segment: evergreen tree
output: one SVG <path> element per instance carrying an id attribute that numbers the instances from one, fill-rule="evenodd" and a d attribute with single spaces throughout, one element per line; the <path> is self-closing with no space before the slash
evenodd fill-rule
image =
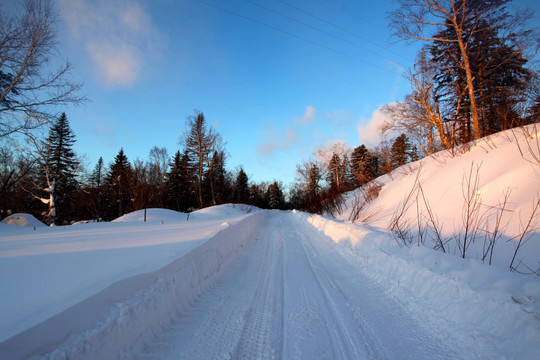
<path id="1" fill-rule="evenodd" d="M 178 151 L 177 151 L 170 166 L 170 170 L 167 175 L 165 184 L 166 198 L 165 202 L 169 208 L 178 211 L 186 212 L 197 205 L 196 198 L 194 190 L 196 181 L 194 172 L 195 170 L 191 162 L 190 157 L 186 150 L 183 155 Z"/>
<path id="2" fill-rule="evenodd" d="M 351 155 L 351 170 L 352 174 L 356 180 L 356 185 L 361 186 L 365 184 L 373 179 L 377 176 L 377 169 L 378 167 L 376 157 L 373 156 L 366 147 L 366 146 L 362 144 L 354 149 Z"/>
<path id="3" fill-rule="evenodd" d="M 121 149 L 110 166 L 108 174 L 105 180 L 107 188 L 107 195 L 109 207 L 106 217 L 108 221 L 132 211 L 131 196 L 132 169 L 130 163 L 122 148 Z"/>
<path id="4" fill-rule="evenodd" d="M 395 169 L 410 162 L 410 158 L 411 146 L 410 142 L 408 138 L 405 134 L 402 134 L 396 138 L 392 144 L 391 149 L 391 158 L 392 169 Z"/>
<path id="5" fill-rule="evenodd" d="M 234 202 L 238 203 L 249 204 L 249 186 L 248 181 L 249 183 L 248 177 L 244 170 L 241 167 L 236 178 L 234 189 Z"/>
<path id="6" fill-rule="evenodd" d="M 270 209 L 284 209 L 285 207 L 285 201 L 284 196 L 279 184 L 276 182 L 273 183 L 268 186 L 267 194 L 268 202 Z"/>
<path id="7" fill-rule="evenodd" d="M 76 171 L 78 164 L 73 148 L 75 141 L 75 136 L 69 126 L 69 122 L 64 112 L 52 125 L 45 143 L 45 157 L 42 165 L 45 187 L 49 193 L 49 217 L 54 218 L 54 224 L 64 224 L 71 220 L 74 210 L 74 194 L 78 187 L 78 183 L 76 179 Z"/>
<path id="8" fill-rule="evenodd" d="M 104 176 L 105 178 L 104 166 L 104 162 L 102 157 L 100 155 L 100 157 L 97 163 L 91 176 L 91 182 L 92 186 L 96 188 L 100 188 L 103 184 Z"/>
<path id="9" fill-rule="evenodd" d="M 339 192 L 341 188 L 342 172 L 342 163 L 340 158 L 338 154 L 334 153 L 328 164 L 328 181 L 332 189 Z"/>

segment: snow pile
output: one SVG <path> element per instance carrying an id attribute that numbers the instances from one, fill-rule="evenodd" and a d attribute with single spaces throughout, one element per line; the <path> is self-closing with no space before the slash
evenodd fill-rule
<path id="1" fill-rule="evenodd" d="M 146 222 L 151 223 L 168 223 L 182 221 L 186 221 L 186 214 L 171 210 L 165 209 L 152 208 L 146 210 Z M 128 223 L 131 222 L 144 222 L 145 214 L 145 210 L 138 210 L 122 216 L 112 221 L 115 222 Z"/>
<path id="2" fill-rule="evenodd" d="M 393 172 L 378 179 L 374 183 L 381 187 L 377 197 L 364 204 L 361 191 L 349 193 L 345 209 L 339 218 L 382 228 L 392 228 L 398 218 L 399 230 L 414 243 L 419 241 L 432 248 L 437 245 L 434 234 L 434 222 L 440 231 L 446 252 L 462 256 L 463 240 L 467 237 L 466 258 L 490 260 L 490 236 L 496 236 L 491 259 L 493 265 L 508 269 L 520 237 L 525 235 L 512 267 L 523 272 L 533 272 L 540 268 L 539 256 L 540 252 L 540 208 L 533 217 L 533 210 L 540 197 L 540 147 L 536 133 L 536 125 L 522 129 L 514 129 L 479 140 L 466 152 L 453 154 L 447 150 L 397 169 Z M 426 230 L 423 241 L 417 236 L 419 223 Z M 467 203 L 477 205 L 477 210 L 467 213 Z M 356 217 L 356 211 L 363 203 L 362 212 Z"/>
<path id="3" fill-rule="evenodd" d="M 17 213 L 9 216 L 2 220 L 2 223 L 22 227 L 45 227 L 46 225 L 41 222 L 32 215 L 24 213 Z"/>
<path id="4" fill-rule="evenodd" d="M 223 206 L 212 210 L 214 217 L 198 218 L 192 217 L 186 222 L 186 215 L 172 211 L 160 209 L 150 209 L 147 213 L 148 222 L 144 223 L 138 211 L 127 215 L 117 222 L 107 223 L 89 223 L 72 226 L 65 226 L 25 228 L 4 224 L 0 230 L 0 275 L 0 290 L 0 342 L 5 340 L 55 315 L 101 291 L 117 281 L 159 269 L 191 251 L 225 228 L 235 224 L 249 215 L 230 206 Z"/>
<path id="5" fill-rule="evenodd" d="M 297 213 L 297 216 L 310 223 L 317 229 L 325 233 L 341 251 L 356 254 L 363 275 L 377 282 L 392 297 L 412 312 L 428 313 L 433 322 L 444 328 L 455 329 L 455 333 L 463 337 L 463 342 L 470 342 L 471 337 L 486 338 L 492 341 L 477 344 L 494 348 L 501 358 L 530 359 L 537 357 L 540 351 L 540 283 L 536 277 L 520 275 L 495 267 L 491 267 L 471 259 L 464 259 L 427 248 L 423 246 L 399 247 L 391 234 L 387 231 L 355 224 L 338 222 L 320 216 Z"/>
<path id="6" fill-rule="evenodd" d="M 153 339 L 154 334 L 203 294 L 221 277 L 240 254 L 243 247 L 250 241 L 257 230 L 263 214 L 259 213 L 246 218 L 239 223 L 217 233 L 214 237 L 192 251 L 163 268 L 153 272 L 129 278 L 118 282 L 99 293 L 34 327 L 13 337 L 0 345 L 0 353 L 6 354 L 5 359 L 23 358 L 36 353 L 47 353 L 46 358 L 58 359 L 77 358 L 108 358 L 113 354 L 120 354 L 118 358 L 131 358 L 134 351 L 145 346 L 146 341 Z"/>

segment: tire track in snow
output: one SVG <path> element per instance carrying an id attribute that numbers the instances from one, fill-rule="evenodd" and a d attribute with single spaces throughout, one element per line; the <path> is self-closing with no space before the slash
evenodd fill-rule
<path id="1" fill-rule="evenodd" d="M 281 343 L 281 269 L 281 245 L 272 230 L 263 227 L 254 238 L 244 249 L 244 253 L 235 265 L 204 295 L 187 311 L 181 314 L 157 336 L 152 344 L 148 344 L 143 352 L 136 356 L 141 359 L 270 359 L 279 358 Z"/>

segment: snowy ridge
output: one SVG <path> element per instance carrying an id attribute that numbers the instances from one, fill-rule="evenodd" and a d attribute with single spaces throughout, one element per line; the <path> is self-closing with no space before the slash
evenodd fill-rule
<path id="1" fill-rule="evenodd" d="M 262 216 L 256 213 L 221 231 L 205 243 L 179 259 L 159 270 L 148 274 L 138 275 L 118 282 L 101 292 L 40 324 L 9 339 L 0 345 L 0 353 L 7 356 L 2 359 L 14 359 L 25 358 L 32 354 L 41 353 L 45 359 L 102 358 L 129 359 L 148 342 L 153 338 L 155 333 L 178 313 L 185 309 L 218 280 L 239 255 L 242 248 L 252 237 L 253 232 L 257 229 Z"/>
<path id="2" fill-rule="evenodd" d="M 540 285 L 537 279 L 513 273 L 494 267 L 489 267 L 474 260 L 464 260 L 455 256 L 441 253 L 423 246 L 399 247 L 389 232 L 349 223 L 336 222 L 320 216 L 297 213 L 297 216 L 310 223 L 318 230 L 327 235 L 338 249 L 343 252 L 353 252 L 358 259 L 358 264 L 363 274 L 381 285 L 389 295 L 399 302 L 413 313 L 427 313 L 432 321 L 440 324 L 439 328 L 461 338 L 464 343 L 474 342 L 479 348 L 492 349 L 503 358 L 522 359 L 536 358 L 540 352 Z"/>

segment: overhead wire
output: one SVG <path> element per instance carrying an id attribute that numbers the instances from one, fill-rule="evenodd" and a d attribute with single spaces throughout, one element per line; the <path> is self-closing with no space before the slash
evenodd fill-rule
<path id="1" fill-rule="evenodd" d="M 284 0 L 275 0 L 288 6 L 313 18 L 324 23 L 355 37 L 370 44 L 374 46 L 390 53 L 405 60 L 410 61 L 411 59 L 397 52 L 390 49 L 386 48 L 375 42 L 367 38 L 344 27 L 333 23 L 327 20 L 320 16 L 311 13 L 299 7 Z"/>
<path id="2" fill-rule="evenodd" d="M 344 56 L 378 69 L 396 75 L 402 75 L 397 72 L 388 68 L 382 67 L 378 65 L 365 60 L 361 58 L 347 53 L 337 49 L 315 41 L 305 37 L 278 27 L 267 23 L 239 13 L 223 7 L 217 5 L 204 0 L 196 0 L 205 5 L 216 9 L 257 24 L 268 28 L 273 30 L 298 39 L 311 44 L 317 46 Z"/>
<path id="3" fill-rule="evenodd" d="M 386 56 L 379 53 L 375 51 L 343 38 L 324 30 L 300 20 L 294 18 L 290 16 L 256 2 L 252 0 L 243 0 L 261 8 L 267 11 L 275 14 L 289 20 L 300 24 L 311 29 L 315 30 L 332 38 L 343 42 L 347 44 L 358 48 L 380 57 L 387 58 Z M 319 18 L 315 15 L 311 15 L 301 9 L 291 5 L 292 6 L 300 11 L 317 19 L 331 25 L 331 23 L 321 18 Z M 341 30 L 349 33 L 355 35 L 357 35 L 347 30 L 336 25 L 332 25 L 335 27 Z M 403 67 L 407 67 L 394 59 L 391 60 Z"/>

